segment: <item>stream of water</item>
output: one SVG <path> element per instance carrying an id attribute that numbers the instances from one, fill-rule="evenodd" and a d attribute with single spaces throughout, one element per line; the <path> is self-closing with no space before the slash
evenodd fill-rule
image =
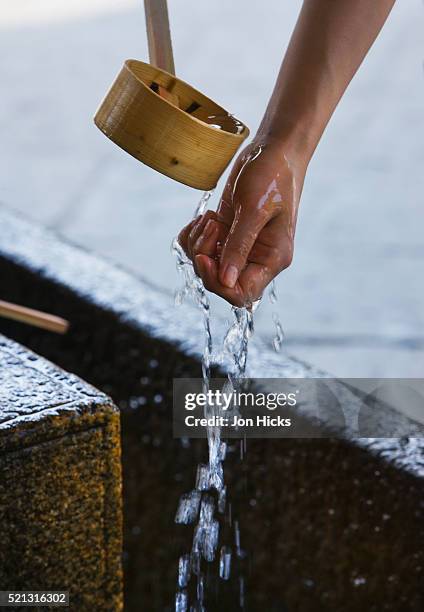
<path id="1" fill-rule="evenodd" d="M 272 343 L 275 351 L 280 353 L 284 339 L 284 333 L 278 313 L 275 310 L 272 314 L 272 318 L 274 323 L 275 333 Z M 278 300 L 275 278 L 271 282 L 268 293 L 271 304 L 275 305 Z"/>
<path id="2" fill-rule="evenodd" d="M 191 551 L 181 556 L 178 565 L 178 574 L 175 607 L 176 612 L 205 612 L 205 586 L 206 576 L 203 562 L 212 562 L 218 554 L 220 522 L 215 515 L 221 515 L 234 530 L 234 549 L 226 543 L 222 544 L 219 553 L 219 577 L 223 580 L 230 580 L 234 556 L 243 559 L 244 553 L 240 544 L 240 529 L 238 520 L 232 517 L 231 506 L 227 498 L 227 490 L 224 479 L 223 464 L 227 450 L 227 444 L 221 440 L 221 431 L 219 426 L 208 426 L 207 431 L 209 458 L 208 464 L 198 464 L 194 489 L 180 498 L 175 518 L 177 524 L 194 524 L 193 538 Z M 196 274 L 191 262 L 176 239 L 172 243 L 172 250 L 176 258 L 177 268 L 184 280 L 183 287 L 176 293 L 175 304 L 179 305 L 188 297 L 192 298 L 202 313 L 205 332 L 205 340 L 202 359 L 202 377 L 203 393 L 207 393 L 210 386 L 211 363 L 227 364 L 228 378 L 224 392 L 229 393 L 237 391 L 246 372 L 249 339 L 253 332 L 253 317 L 259 301 L 249 309 L 232 307 L 232 321 L 226 333 L 220 350 L 214 354 L 212 340 L 209 298 L 201 280 Z M 273 343 L 275 350 L 280 350 L 283 339 L 283 332 L 277 313 L 272 313 L 276 331 Z M 204 192 L 193 217 L 204 214 L 212 192 Z M 239 573 L 239 602 L 241 611 L 245 606 L 245 577 Z M 195 601 L 189 601 L 188 584 L 193 578 L 196 580 Z M 219 415 L 217 405 L 205 405 L 205 417 Z M 270 300 L 274 305 L 277 300 L 276 289 L 273 281 L 269 293 Z M 240 440 L 240 455 L 243 460 L 246 447 L 246 440 Z"/>

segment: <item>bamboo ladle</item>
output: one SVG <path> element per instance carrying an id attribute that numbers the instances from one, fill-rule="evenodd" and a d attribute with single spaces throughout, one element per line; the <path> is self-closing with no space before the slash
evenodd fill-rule
<path id="1" fill-rule="evenodd" d="M 135 60 L 127 60 L 96 113 L 94 120 L 99 129 L 114 142 L 138 160 L 166 175 L 182 183 L 198 189 L 209 190 L 215 187 L 218 180 L 241 144 L 249 134 L 248 128 L 229 114 L 226 110 L 176 76 L 172 48 L 166 0 L 145 0 L 145 8 L 150 64 Z"/>

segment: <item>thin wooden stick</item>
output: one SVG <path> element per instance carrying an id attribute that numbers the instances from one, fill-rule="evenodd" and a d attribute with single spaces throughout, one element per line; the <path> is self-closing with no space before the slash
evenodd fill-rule
<path id="1" fill-rule="evenodd" d="M 148 39 L 149 55 L 150 64 L 158 67 L 174 75 L 175 75 L 175 68 L 170 30 L 167 0 L 144 0 L 146 25 Z M 158 89 L 159 95 L 175 106 L 179 106 L 179 100 L 177 95 L 168 90 L 159 84 Z"/>
<path id="2" fill-rule="evenodd" d="M 170 31 L 167 0 L 144 0 L 149 52 L 150 63 L 174 75 L 175 75 L 175 69 Z"/>
<path id="3" fill-rule="evenodd" d="M 0 300 L 0 316 L 54 332 L 56 333 L 63 334 L 67 332 L 69 328 L 69 322 L 57 316 L 53 315 L 29 308 Z"/>

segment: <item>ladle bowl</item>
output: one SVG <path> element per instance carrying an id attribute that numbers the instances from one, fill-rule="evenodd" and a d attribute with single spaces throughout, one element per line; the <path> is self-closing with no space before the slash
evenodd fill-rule
<path id="1" fill-rule="evenodd" d="M 135 158 L 165 175 L 182 183 L 198 189 L 207 190 L 213 189 L 239 147 L 249 134 L 249 130 L 222 107 L 174 75 L 150 64 L 131 59 L 125 63 L 95 115 L 94 122 L 106 136 Z"/>

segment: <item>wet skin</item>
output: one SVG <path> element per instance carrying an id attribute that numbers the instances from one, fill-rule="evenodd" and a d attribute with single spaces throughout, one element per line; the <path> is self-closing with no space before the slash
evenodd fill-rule
<path id="1" fill-rule="evenodd" d="M 301 164 L 289 160 L 282 148 L 268 143 L 259 145 L 253 142 L 240 154 L 232 170 L 216 212 L 208 211 L 187 225 L 179 235 L 179 241 L 188 256 L 193 262 L 196 271 L 201 277 L 206 288 L 237 306 L 249 305 L 261 296 L 265 288 L 276 275 L 290 265 L 292 258 L 297 212 L 304 175 L 304 169 Z"/>
<path id="2" fill-rule="evenodd" d="M 180 244 L 191 259 L 206 288 L 237 306 L 247 306 L 259 298 L 268 283 L 291 263 L 298 206 L 307 166 L 324 131 L 340 99 L 378 34 L 396 0 L 304 0 L 300 14 L 280 70 L 273 93 L 255 139 L 238 157 L 216 212 L 209 211 L 186 226 L 179 235 Z"/>

